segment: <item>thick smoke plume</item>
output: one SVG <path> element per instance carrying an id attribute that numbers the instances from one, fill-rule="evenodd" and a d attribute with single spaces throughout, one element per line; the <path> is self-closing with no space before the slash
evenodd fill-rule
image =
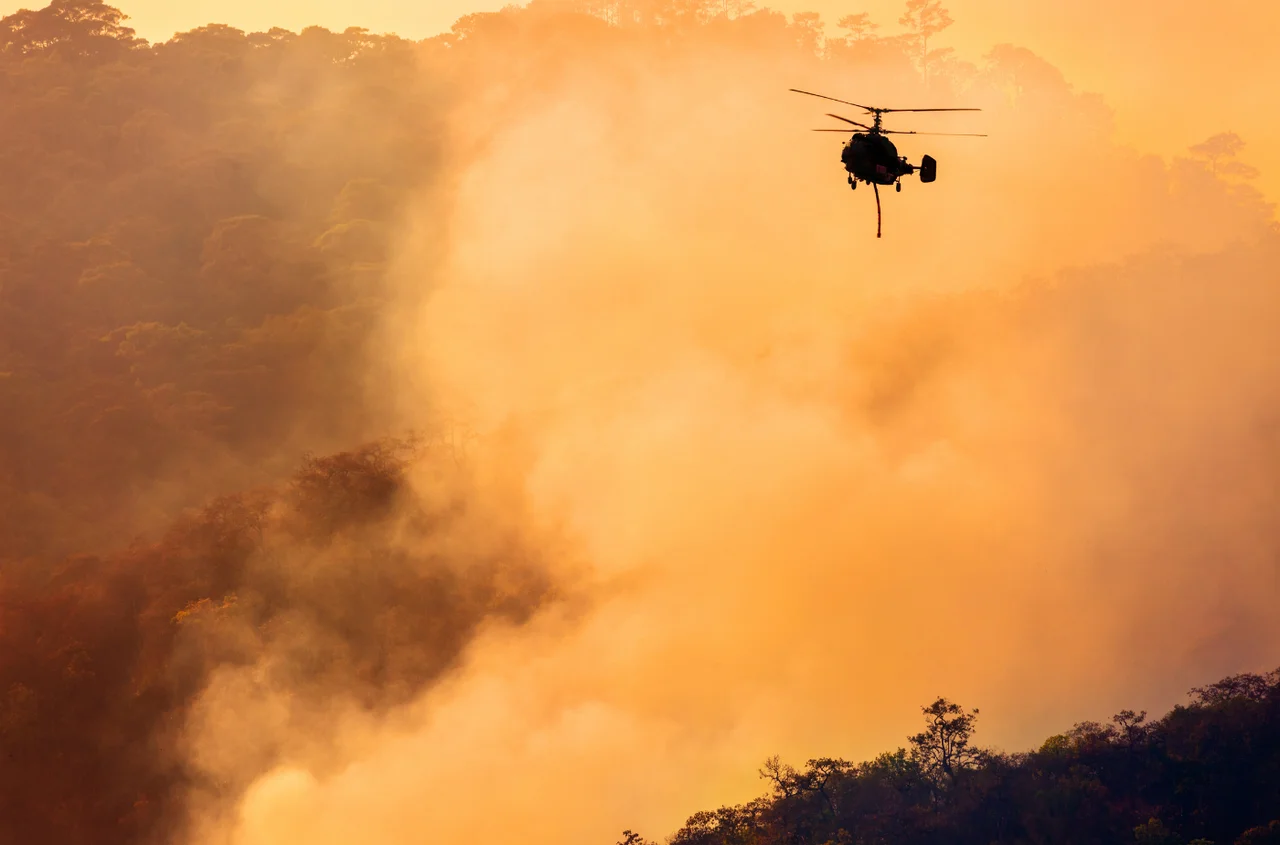
<path id="1" fill-rule="evenodd" d="M 856 81 L 762 40 L 675 48 L 586 26 L 582 51 L 542 56 L 531 17 L 510 13 L 505 28 L 469 49 L 540 57 L 506 80 L 505 112 L 460 111 L 456 136 L 481 148 L 458 174 L 445 281 L 422 298 L 413 239 L 401 240 L 397 272 L 417 308 L 390 324 L 387 343 L 425 394 L 404 408 L 446 408 L 476 431 L 476 472 L 491 496 L 527 500 L 534 529 L 568 537 L 589 606 L 545 613 L 530 630 L 495 630 L 469 647 L 467 664 L 388 727 L 334 718 L 350 766 L 324 774 L 284 765 L 246 792 L 238 823 L 200 842 L 477 841 L 602 842 L 628 824 L 659 835 L 703 807 L 751 797 L 763 757 L 866 756 L 901 743 L 922 703 L 940 692 L 982 707 L 994 729 L 985 740 L 1015 748 L 1061 722 L 1107 714 L 1124 705 L 1167 705 L 1203 675 L 1266 664 L 1277 646 L 1275 491 L 1268 468 L 1277 457 L 1276 240 L 1257 194 L 1214 178 L 1203 164 L 1148 158 L 1112 144 L 1103 100 L 1076 94 L 1052 67 L 1016 47 L 997 48 L 981 70 L 957 68 L 958 85 L 926 91 L 891 64 L 864 63 Z M 904 153 L 934 152 L 941 180 L 885 195 L 886 238 L 876 242 L 870 192 L 849 193 L 838 166 L 838 141 L 807 134 L 826 106 L 785 92 L 791 85 L 893 105 L 980 105 L 979 121 L 937 120 L 938 129 L 990 132 L 991 140 L 904 141 Z"/>
<path id="2" fill-rule="evenodd" d="M 1271 210 L 1253 186 L 1249 143 L 1223 130 L 1180 157 L 1162 158 L 1116 143 L 1110 92 L 1082 94 L 1048 61 L 1011 44 L 960 54 L 924 51 L 921 39 L 823 33 L 817 16 L 787 17 L 740 3 L 540 3 L 460 20 L 449 35 L 416 43 L 357 30 L 248 33 L 214 25 L 147 46 L 103 3 L 76 0 L 0 19 L 0 181 L 0 755 L 0 839 L 88 843 L 609 842 L 626 826 L 659 838 L 695 811 L 757 795 L 764 758 L 871 757 L 917 730 L 918 707 L 942 694 L 983 711 L 981 742 L 1018 749 L 1076 720 L 1168 705 L 1208 677 L 1275 665 L 1276 533 L 1278 240 Z M 939 182 L 884 191 L 884 239 L 867 185 L 851 193 L 837 162 L 842 136 L 808 132 L 849 109 L 788 92 L 792 86 L 885 106 L 977 106 L 977 115 L 891 115 L 891 128 L 989 133 L 984 139 L 895 136 L 904 155 L 939 159 Z M 384 437 L 422 431 L 412 449 Z"/>

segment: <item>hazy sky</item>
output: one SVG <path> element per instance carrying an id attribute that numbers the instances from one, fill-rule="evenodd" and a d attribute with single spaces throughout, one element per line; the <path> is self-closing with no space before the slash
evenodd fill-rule
<path id="1" fill-rule="evenodd" d="M 825 753 L 865 760 L 918 730 L 919 706 L 942 694 L 983 710 L 980 742 L 1018 751 L 1081 719 L 1104 719 L 1124 706 L 1161 713 L 1192 686 L 1233 671 L 1269 668 L 1279 650 L 1272 428 L 1280 410 L 1274 249 L 1225 249 L 1234 234 L 1262 230 L 1262 215 L 1196 168 L 1165 169 L 1113 145 L 1051 78 L 1028 73 L 1016 108 L 994 87 L 974 87 L 987 140 L 937 142 L 946 176 L 887 196 L 884 241 L 873 240 L 873 197 L 846 189 L 832 138 L 805 131 L 825 109 L 786 92 L 791 85 L 898 104 L 918 85 L 889 64 L 849 74 L 751 43 L 715 56 L 672 54 L 641 40 L 564 67 L 541 50 L 496 41 L 473 66 L 472 91 L 440 119 L 452 153 L 395 238 L 381 359 L 369 382 L 404 406 L 390 431 L 456 411 L 479 435 L 461 493 L 425 464 L 412 480 L 425 503 L 462 502 L 475 517 L 437 547 L 470 553 L 513 531 L 541 545 L 571 600 L 524 630 L 486 629 L 448 680 L 384 723 L 342 710 L 345 689 L 334 689 L 332 712 L 314 714 L 276 683 L 297 660 L 289 642 L 254 664 L 217 673 L 192 707 L 183 749 L 200 783 L 252 782 L 230 820 L 216 817 L 186 845 L 521 842 L 525 845 L 601 843 L 625 825 L 662 837 L 692 812 L 759 794 L 758 763 L 773 752 L 794 763 Z M 958 23 L 942 41 L 972 60 L 1008 41 L 1030 48 L 1115 108 L 1122 138 L 1167 156 L 1224 129 L 1246 137 L 1245 160 L 1280 175 L 1276 119 L 1262 107 L 1278 65 L 1268 49 L 1280 8 L 1222 0 L 1210 8 L 1166 0 L 947 0 Z M 148 39 L 213 21 L 248 29 L 362 26 L 422 38 L 491 0 L 423 4 L 224 1 L 198 5 L 132 0 L 126 9 Z M 399 121 L 344 121 L 345 83 L 334 83 L 302 119 L 307 151 L 344 150 L 344 136 L 405 132 Z M 813 7 L 829 21 L 865 8 L 892 33 L 903 0 L 784 0 L 788 11 Z M 1169 243 L 1209 256 L 1184 264 L 1162 251 L 1120 268 L 1056 276 L 1061 267 L 1089 268 Z M 303 750 L 264 775 L 261 736 Z M 344 763 L 332 776 L 305 771 L 312 746 Z M 299 578 L 323 559 L 298 549 Z"/>
<path id="2" fill-rule="evenodd" d="M 1280 78 L 1280 52 L 1269 49 L 1267 37 L 1280 26 L 1280 5 L 1243 0 L 1220 0 L 1211 6 L 1188 0 L 1131 0 L 1119 5 L 1106 0 L 952 0 L 946 3 L 957 22 L 940 41 L 974 60 L 996 43 L 1009 42 L 1029 48 L 1058 66 L 1078 88 L 1103 93 L 1115 110 L 1121 139 L 1153 153 L 1172 155 L 1218 131 L 1240 132 L 1248 144 L 1243 157 L 1263 171 L 1259 185 L 1273 201 L 1280 200 L 1280 126 L 1265 107 L 1270 81 Z M 508 0 L 365 0 L 359 4 L 337 0 L 129 0 L 119 3 L 141 35 L 153 41 L 213 21 L 252 31 L 278 26 L 296 30 L 311 24 L 339 30 L 352 25 L 419 38 L 445 32 L 458 17 L 474 11 L 497 10 Z M 786 12 L 810 10 L 821 12 L 829 27 L 843 14 L 866 10 L 886 29 L 896 29 L 902 0 L 776 0 L 768 5 Z M 0 14 L 43 3 L 0 0 Z"/>
<path id="3" fill-rule="evenodd" d="M 1082 719 L 1105 719 L 1125 706 L 1161 714 L 1192 686 L 1237 670 L 1269 668 L 1280 650 L 1272 483 L 1276 444 L 1262 423 L 1280 413 L 1273 253 L 1239 249 L 1183 266 L 1163 250 L 1124 269 L 1056 276 L 1062 266 L 1090 267 L 1168 243 L 1212 252 L 1261 222 L 1210 179 L 1140 161 L 1094 131 L 1052 80 L 1029 74 L 1017 109 L 988 86 L 974 90 L 988 140 L 935 146 L 948 174 L 926 190 L 914 182 L 887 196 L 884 240 L 874 240 L 874 198 L 844 185 L 832 139 L 803 132 L 826 108 L 787 93 L 778 78 L 803 73 L 818 91 L 847 83 L 846 73 L 749 44 L 713 57 L 671 55 L 642 41 L 582 61 L 527 60 L 522 43 L 491 43 L 469 82 L 523 102 L 498 111 L 479 93 L 453 114 L 451 132 L 490 139 L 448 179 L 448 212 L 427 200 L 398 241 L 384 353 L 406 422 L 456 412 L 473 431 L 475 525 L 514 525 L 552 560 L 571 602 L 520 631 L 488 630 L 459 667 L 393 724 L 335 713 L 320 732 L 280 717 L 285 697 L 255 686 L 259 666 L 220 675 L 195 706 L 190 738 L 210 782 L 237 782 L 239 766 L 258 764 L 254 728 L 302 744 L 319 734 L 344 757 L 328 776 L 300 755 L 252 782 L 234 817 L 184 845 L 519 842 L 523 845 L 600 845 L 625 827 L 662 838 L 695 812 L 759 795 L 758 765 L 771 753 L 796 763 L 827 753 L 863 761 L 919 730 L 919 706 L 942 694 L 982 711 L 979 742 L 1021 751 Z M 896 102 L 917 86 L 890 65 L 860 67 L 860 85 Z M 414 485 L 436 501 L 436 471 L 425 464 Z M 427 232 L 448 233 L 444 258 Z"/>

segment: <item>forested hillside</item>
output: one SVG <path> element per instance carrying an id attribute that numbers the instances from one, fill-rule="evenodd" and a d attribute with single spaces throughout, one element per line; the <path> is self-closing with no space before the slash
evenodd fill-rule
<path id="1" fill-rule="evenodd" d="M 203 790 L 229 794 L 237 785 L 196 783 L 185 767 L 180 740 L 187 708 L 217 666 L 250 665 L 269 647 L 293 650 L 277 680 L 304 697 L 344 689 L 370 709 L 406 700 L 447 668 L 484 617 L 520 620 L 539 604 L 548 586 L 531 552 L 498 530 L 487 560 L 440 549 L 470 521 L 461 492 L 445 481 L 441 500 L 423 504 L 407 491 L 403 474 L 411 463 L 451 478 L 456 459 L 433 438 L 410 445 L 380 439 L 378 394 L 366 389 L 366 345 L 384 301 L 388 235 L 409 195 L 430 198 L 442 173 L 443 127 L 458 69 L 441 56 L 449 41 L 424 45 L 360 32 L 246 33 L 215 24 L 151 46 L 135 38 L 122 13 L 97 1 L 60 0 L 0 20 L 0 841 L 77 843 L 172 842 L 186 803 Z"/>
<path id="2" fill-rule="evenodd" d="M 908 746 L 859 764 L 836 758 L 814 759 L 799 770 L 772 757 L 761 771 L 770 792 L 754 802 L 696 814 L 667 841 L 673 845 L 781 845 L 787 843 L 930 845 L 994 845 L 998 843 L 1138 843 L 1142 845 L 1274 845 L 1280 841 L 1280 672 L 1232 676 L 1191 692 L 1191 702 L 1149 722 L 1145 712 L 1121 711 L 1109 723 L 1083 722 L 1030 752 L 1006 753 L 984 749 L 976 738 L 978 715 L 942 697 L 923 709 L 925 729 L 910 738 Z M 621 845 L 642 845 L 644 838 L 627 830 Z"/>
<path id="3" fill-rule="evenodd" d="M 441 154 L 442 80 L 415 71 L 419 47 L 392 39 L 317 31 L 253 35 L 214 25 L 151 47 L 136 40 L 118 12 L 100 3 L 59 1 L 38 12 L 19 12 L 0 23 L 0 132 L 0 239 L 0 427 L 0 556 L 19 557 L 127 541 L 138 520 L 196 503 L 209 492 L 280 475 L 305 448 L 338 449 L 366 436 L 370 398 L 362 389 L 363 348 L 378 306 L 388 227 L 407 195 L 430 179 Z"/>
<path id="4" fill-rule="evenodd" d="M 437 281 L 430 259 L 447 249 L 450 201 L 466 164 L 492 144 L 496 129 L 556 94 L 548 79 L 589 77 L 606 66 L 619 89 L 652 68 L 743 54 L 770 56 L 770 72 L 799 68 L 834 75 L 887 67 L 905 91 L 1021 97 L 1029 110 L 1081 116 L 1063 135 L 1105 133 L 1106 111 L 1029 53 L 1006 45 L 978 67 L 932 45 L 949 20 L 938 3 L 909 0 L 902 35 L 877 36 L 877 22 L 855 12 L 828 25 L 813 14 L 784 15 L 737 0 L 536 2 L 459 20 L 451 32 L 419 42 L 357 30 L 247 33 L 216 23 L 152 45 L 136 38 L 123 12 L 95 0 L 59 0 L 0 19 L 0 842 L 90 844 L 181 842 L 192 806 L 234 802 L 249 781 L 295 750 L 254 734 L 249 764 L 213 778 L 182 741 L 197 699 L 224 667 L 264 666 L 262 683 L 305 705 L 340 690 L 353 708 L 376 713 L 410 700 L 448 672 L 479 629 L 495 620 L 519 625 L 558 594 L 540 550 L 472 505 L 466 470 L 429 414 L 412 421 L 423 436 L 407 439 L 380 333 L 406 294 L 425 295 Z M 776 794 L 757 803 L 697 817 L 675 839 L 682 843 L 1113 842 L 1139 840 L 1178 844 L 1196 837 L 1252 845 L 1277 842 L 1280 701 L 1275 678 L 1226 681 L 1159 722 L 1082 727 L 1027 756 L 978 754 L 937 767 L 927 761 L 928 740 L 863 766 L 817 760 L 802 772 L 773 765 Z M 1146 220 L 1151 243 L 1180 238 L 1207 249 L 1272 231 L 1271 210 L 1251 186 L 1238 139 L 1225 135 L 1168 168 L 1131 169 L 1132 158 L 1108 148 L 1108 176 L 1142 185 L 1129 214 Z M 1255 303 L 1270 304 L 1257 270 L 1275 257 L 1259 246 L 1242 274 Z M 408 279 L 396 259 L 408 240 L 416 262 Z M 884 414 L 900 408 L 887 385 Z"/>

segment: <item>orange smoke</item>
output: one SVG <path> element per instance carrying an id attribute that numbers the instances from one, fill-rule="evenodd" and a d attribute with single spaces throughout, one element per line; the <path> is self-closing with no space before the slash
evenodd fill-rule
<path id="1" fill-rule="evenodd" d="M 1016 47 L 997 50 L 983 68 L 955 65 L 931 92 L 898 64 L 824 65 L 797 52 L 764 15 L 734 37 L 713 28 L 683 46 L 578 20 L 574 39 L 546 49 L 551 22 L 516 10 L 456 49 L 479 70 L 476 98 L 455 116 L 455 141 L 474 153 L 457 171 L 444 282 L 424 297 L 415 238 L 401 238 L 396 267 L 405 306 L 388 319 L 384 346 L 399 370 L 404 421 L 447 411 L 477 432 L 472 468 L 479 502 L 527 508 L 527 530 L 554 548 L 569 601 L 518 633 L 495 626 L 469 648 L 466 666 L 388 723 L 334 712 L 328 725 L 348 765 L 319 775 L 286 763 L 252 785 L 234 818 L 210 822 L 195 840 L 202 843 L 518 840 L 531 843 L 600 843 L 627 826 L 660 837 L 694 811 L 756 794 L 755 768 L 766 755 L 864 757 L 902 743 L 922 703 L 941 693 L 983 710 L 985 741 L 1016 748 L 1074 720 L 1104 716 L 1123 706 L 1165 706 L 1202 678 L 1265 664 L 1280 642 L 1276 617 L 1274 494 L 1266 468 L 1276 457 L 1276 241 L 1270 210 L 1252 188 L 1215 178 L 1202 162 L 1144 156 L 1116 145 L 1105 101 L 1075 94 L 1052 65 Z M 871 196 L 847 190 L 833 137 L 809 134 L 827 109 L 785 90 L 792 85 L 881 104 L 981 105 L 981 118 L 904 118 L 903 128 L 990 132 L 991 139 L 904 139 L 903 153 L 936 155 L 940 181 L 886 195 L 885 239 L 876 242 Z M 192 738 L 200 749 L 224 742 L 214 719 Z M 208 703 L 216 711 L 240 706 L 230 681 Z M 426 215 L 409 232 L 447 224 Z"/>

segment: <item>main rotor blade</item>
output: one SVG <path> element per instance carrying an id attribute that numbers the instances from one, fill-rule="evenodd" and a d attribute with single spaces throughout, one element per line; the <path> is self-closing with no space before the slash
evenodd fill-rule
<path id="1" fill-rule="evenodd" d="M 923 135 L 946 136 L 983 137 L 989 137 L 985 134 L 971 133 L 926 132 L 922 132 L 897 130 L 881 130 L 882 134 L 902 134 Z"/>
<path id="2" fill-rule="evenodd" d="M 870 130 L 873 128 L 835 114 L 829 113 L 826 115 L 864 129 Z"/>
<path id="3" fill-rule="evenodd" d="M 788 90 L 793 92 L 800 93 L 821 98 L 830 100 L 836 102 L 861 108 L 869 112 L 874 112 L 876 109 L 848 101 L 841 100 L 828 96 L 793 88 Z"/>
<path id="4" fill-rule="evenodd" d="M 790 91 L 833 101 L 863 109 L 871 113 L 912 112 L 940 112 L 963 111 L 983 111 L 979 108 L 936 108 L 914 109 L 903 109 L 871 107 L 849 101 L 840 100 L 829 96 L 792 88 Z"/>
<path id="5" fill-rule="evenodd" d="M 854 134 L 851 130 L 826 128 L 824 129 L 816 129 L 810 130 L 816 132 L 838 132 L 844 134 Z"/>

